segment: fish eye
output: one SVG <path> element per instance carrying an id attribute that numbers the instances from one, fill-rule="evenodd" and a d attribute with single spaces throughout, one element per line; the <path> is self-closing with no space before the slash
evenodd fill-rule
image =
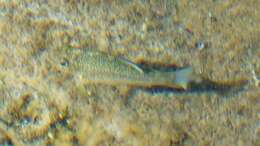
<path id="1" fill-rule="evenodd" d="M 64 57 L 60 63 L 61 66 L 66 67 L 70 64 L 69 63 L 68 59 L 65 58 Z"/>

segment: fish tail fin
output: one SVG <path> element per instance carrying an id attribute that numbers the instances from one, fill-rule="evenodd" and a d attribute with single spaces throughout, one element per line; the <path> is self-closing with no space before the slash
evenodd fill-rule
<path id="1" fill-rule="evenodd" d="M 192 80 L 193 70 L 191 67 L 187 67 L 189 68 L 186 68 L 179 70 L 176 71 L 174 81 L 173 79 L 174 84 L 175 84 L 180 87 L 184 89 L 187 89 L 189 82 Z"/>

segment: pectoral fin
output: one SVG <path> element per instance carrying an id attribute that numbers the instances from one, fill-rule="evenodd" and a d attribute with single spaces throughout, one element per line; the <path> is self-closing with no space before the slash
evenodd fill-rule
<path id="1" fill-rule="evenodd" d="M 118 58 L 119 61 L 128 66 L 129 66 L 134 69 L 143 74 L 144 73 L 143 70 L 134 63 L 126 59 L 122 58 Z"/>

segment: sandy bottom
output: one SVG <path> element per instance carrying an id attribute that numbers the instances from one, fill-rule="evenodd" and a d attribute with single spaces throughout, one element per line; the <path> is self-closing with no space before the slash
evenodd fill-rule
<path id="1" fill-rule="evenodd" d="M 0 145 L 7 146 L 39 145 L 60 146 L 101 146 L 108 145 L 128 146 L 217 145 L 242 146 L 260 145 L 260 93 L 259 86 L 260 64 L 260 0 L 230 0 L 226 1 L 210 0 L 180 1 L 166 0 L 162 1 L 154 0 L 91 0 L 57 0 L 53 1 L 41 0 L 34 1 L 30 0 L 0 0 Z M 138 64 L 145 63 L 151 66 L 175 66 L 180 67 L 191 66 L 205 81 L 199 84 L 191 85 L 187 91 L 156 89 L 147 89 L 119 85 L 115 86 L 101 84 L 88 84 L 84 83 L 68 70 L 64 71 L 60 66 L 60 56 L 64 55 L 66 49 L 73 49 L 92 48 L 118 56 L 122 56 Z"/>

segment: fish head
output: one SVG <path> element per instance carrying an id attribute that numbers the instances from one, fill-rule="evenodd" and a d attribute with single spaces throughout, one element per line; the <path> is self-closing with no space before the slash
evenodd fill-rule
<path id="1" fill-rule="evenodd" d="M 64 70 L 72 70 L 72 66 L 76 63 L 74 62 L 78 62 L 77 61 L 76 57 L 77 58 L 79 54 L 80 53 L 78 49 L 69 49 L 71 50 L 67 50 L 59 55 L 57 58 L 57 64 L 59 69 Z"/>
<path id="2" fill-rule="evenodd" d="M 69 62 L 68 58 L 64 57 L 60 60 L 59 65 L 60 67 L 64 68 L 68 68 L 70 64 L 70 60 Z"/>

